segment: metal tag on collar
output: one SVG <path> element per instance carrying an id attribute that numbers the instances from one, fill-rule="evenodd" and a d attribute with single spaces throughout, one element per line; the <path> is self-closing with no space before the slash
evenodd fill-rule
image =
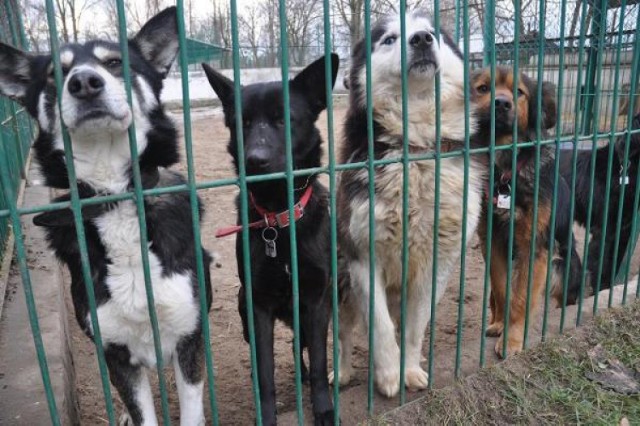
<path id="1" fill-rule="evenodd" d="M 623 175 L 624 167 L 621 165 L 619 174 L 620 172 L 619 184 L 621 185 L 625 185 L 629 184 L 629 176 L 627 175 Z"/>
<path id="2" fill-rule="evenodd" d="M 275 258 L 277 255 L 276 243 L 275 242 L 278 236 L 277 229 L 269 226 L 262 230 L 262 238 L 265 243 L 265 253 L 267 257 Z"/>
<path id="3" fill-rule="evenodd" d="M 499 186 L 498 191 L 497 208 L 502 209 L 511 209 L 511 189 L 509 184 L 504 184 Z"/>

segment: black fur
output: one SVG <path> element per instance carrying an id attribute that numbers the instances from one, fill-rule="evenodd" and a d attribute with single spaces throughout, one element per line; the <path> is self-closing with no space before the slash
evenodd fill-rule
<path id="1" fill-rule="evenodd" d="M 330 312 L 330 240 L 327 189 L 317 181 L 315 176 L 294 178 L 296 203 L 308 185 L 312 186 L 313 194 L 304 211 L 304 215 L 296 224 L 300 303 L 301 347 L 307 348 L 310 362 L 308 373 L 310 380 L 315 425 L 333 424 L 334 415 L 328 387 L 326 345 Z M 263 425 L 276 425 L 276 407 L 274 373 L 273 330 L 275 320 L 279 319 L 291 326 L 293 297 L 290 270 L 290 228 L 277 228 L 277 258 L 267 257 L 261 228 L 250 230 L 250 256 L 255 332 Z M 242 114 L 247 173 L 252 175 L 285 171 L 285 151 L 282 84 L 278 82 L 251 85 L 242 88 Z M 325 63 L 323 57 L 307 67 L 290 82 L 291 130 L 294 170 L 320 166 L 322 140 L 315 124 L 319 113 L 326 107 L 324 70 Z M 222 101 L 226 124 L 231 135 L 228 147 L 237 172 L 239 165 L 233 91 L 233 82 L 203 63 L 204 69 L 212 86 Z M 255 204 L 271 212 L 287 211 L 286 184 L 284 180 L 272 180 L 248 185 Z M 244 262 L 241 237 L 236 238 L 236 252 L 239 277 L 242 284 L 238 297 L 239 308 L 245 340 L 249 341 L 247 315 Z M 332 55 L 332 88 L 338 71 L 338 56 Z M 261 219 L 252 202 L 248 218 L 252 222 Z"/>
<path id="2" fill-rule="evenodd" d="M 626 135 L 619 136 L 615 142 L 613 158 L 609 198 L 606 200 L 606 190 L 609 155 L 609 145 L 598 148 L 595 153 L 595 176 L 593 184 L 593 203 L 590 228 L 591 236 L 589 244 L 587 264 L 593 291 L 610 288 L 621 268 L 621 264 L 627 250 L 632 231 L 632 224 L 635 213 L 634 199 L 640 158 L 640 132 L 631 134 L 627 165 L 627 174 L 629 181 L 624 191 L 624 198 L 620 206 L 622 189 L 620 182 L 622 162 L 624 158 Z M 591 182 L 592 150 L 578 151 L 576 163 L 575 202 L 575 221 L 581 225 L 586 227 Z M 571 182 L 572 174 L 572 150 L 563 150 L 561 154 L 561 174 L 567 182 Z M 614 254 L 618 215 L 620 207 L 622 208 L 622 219 L 618 244 L 617 258 L 614 264 Z M 634 117 L 631 129 L 636 130 L 640 129 L 640 113 Z M 598 278 L 599 261 L 602 241 L 604 242 L 604 256 L 601 267 L 601 273 Z M 604 204 L 608 204 L 608 216 L 604 217 Z"/>

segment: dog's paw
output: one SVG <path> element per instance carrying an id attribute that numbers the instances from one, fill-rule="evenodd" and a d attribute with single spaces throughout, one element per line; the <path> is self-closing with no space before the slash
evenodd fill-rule
<path id="1" fill-rule="evenodd" d="M 346 367 L 342 366 L 338 372 L 339 376 L 339 385 L 342 386 L 349 384 L 353 373 L 352 367 Z M 329 384 L 333 386 L 335 378 L 334 376 L 334 372 L 333 370 L 329 372 L 328 377 Z"/>
<path id="2" fill-rule="evenodd" d="M 498 321 L 494 322 L 488 326 L 485 335 L 491 337 L 497 337 L 501 335 L 504 329 L 504 323 L 502 322 L 496 322 Z"/>
<path id="3" fill-rule="evenodd" d="M 320 413 L 314 413 L 314 426 L 332 426 L 335 424 L 334 421 L 334 410 L 330 410 Z"/>
<path id="4" fill-rule="evenodd" d="M 134 426 L 134 423 L 130 416 L 128 412 L 124 411 L 120 416 L 117 422 L 118 426 Z"/>
<path id="5" fill-rule="evenodd" d="M 414 367 L 412 368 L 408 368 L 405 372 L 405 385 L 408 389 L 413 390 L 422 390 L 427 388 L 429 383 L 429 374 L 419 367 Z"/>
<path id="6" fill-rule="evenodd" d="M 512 356 L 522 351 L 523 347 L 523 343 L 522 340 L 509 338 L 507 342 L 506 357 Z M 499 338 L 495 346 L 495 353 L 499 358 L 503 358 L 503 339 Z"/>
<path id="7" fill-rule="evenodd" d="M 378 389 L 381 394 L 389 398 L 393 397 L 399 392 L 400 380 L 400 375 L 399 368 L 393 367 L 387 367 L 385 368 L 377 368 L 375 376 L 375 381 Z"/>

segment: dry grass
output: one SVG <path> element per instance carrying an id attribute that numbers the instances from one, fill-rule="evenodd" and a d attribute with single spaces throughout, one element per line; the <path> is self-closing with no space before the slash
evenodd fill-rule
<path id="1" fill-rule="evenodd" d="M 451 387 L 436 391 L 426 397 L 375 420 L 377 424 L 585 424 L 619 425 L 624 417 L 632 424 L 640 421 L 640 400 L 638 395 L 625 395 L 606 389 L 586 377 L 587 373 L 603 371 L 606 367 L 607 362 L 596 362 L 589 352 L 599 344 L 607 360 L 617 360 L 635 372 L 636 380 L 640 380 L 640 303 L 636 303 L 605 313 L 573 334 L 552 340 L 492 368 L 486 369 Z"/>

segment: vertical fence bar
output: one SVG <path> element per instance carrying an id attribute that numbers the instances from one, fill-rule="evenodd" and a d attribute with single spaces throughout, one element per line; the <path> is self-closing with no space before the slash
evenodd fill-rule
<path id="1" fill-rule="evenodd" d="M 518 143 L 518 124 L 517 101 L 514 104 L 515 109 L 513 126 L 512 130 L 513 138 L 512 142 L 511 177 L 511 199 L 509 223 L 509 234 L 507 252 L 507 270 L 504 315 L 504 327 L 502 337 L 503 341 L 502 358 L 506 358 L 509 332 L 511 300 L 511 295 L 513 276 L 513 254 L 515 215 L 517 185 L 517 165 Z M 514 41 L 513 94 L 513 98 L 517 100 L 517 93 L 519 82 L 519 43 Z M 514 40 L 519 40 L 520 32 L 521 0 L 514 0 L 515 13 L 514 18 L 515 25 Z"/>
<path id="2" fill-rule="evenodd" d="M 296 231 L 293 169 L 293 160 L 291 135 L 289 77 L 287 19 L 285 0 L 279 0 L 281 59 L 282 82 L 283 94 L 285 129 L 286 178 L 289 216 L 289 230 L 291 258 L 291 273 L 293 309 L 294 351 L 295 373 L 296 404 L 298 424 L 302 426 L 304 422 L 302 399 L 301 364 L 300 330 L 298 265 Z"/>
<path id="3" fill-rule="evenodd" d="M 82 267 L 83 280 L 87 293 L 93 337 L 96 348 L 96 352 L 109 424 L 113 426 L 116 422 L 114 409 L 100 328 L 98 318 L 92 275 L 89 263 L 85 232 L 79 200 L 79 195 L 74 163 L 74 159 L 70 137 L 63 122 L 60 117 L 60 124 L 62 131 L 66 166 L 68 175 L 72 209 Z M 53 0 L 45 0 L 46 11 L 50 42 L 57 98 L 56 99 L 58 110 L 62 110 L 61 104 L 63 85 L 63 77 L 59 55 L 60 51 L 56 26 L 56 15 Z"/>
<path id="4" fill-rule="evenodd" d="M 630 245 L 628 247 L 626 263 L 624 270 L 624 279 L 623 304 L 626 303 L 627 291 L 633 248 L 637 242 L 638 202 L 640 198 L 640 172 L 637 177 L 635 189 L 634 200 L 632 206 L 635 213 L 633 217 Z M 639 72 L 640 62 L 640 38 L 637 33 L 634 41 L 633 56 L 634 60 L 633 62 L 631 76 L 637 76 Z M 634 110 L 630 106 L 627 113 L 627 132 L 625 142 L 625 164 L 628 160 L 631 134 Z M 632 78 L 629 96 L 629 106 L 635 105 L 638 78 Z M 636 6 L 636 28 L 640 27 L 640 7 Z M 620 227 L 622 208 L 619 204 L 618 227 Z"/>
<path id="5" fill-rule="evenodd" d="M 409 169 L 408 98 L 407 68 L 406 63 L 407 59 L 406 34 L 406 0 L 400 0 L 400 30 L 401 52 L 401 83 L 402 105 L 402 124 L 403 128 L 402 143 L 402 241 L 401 268 L 401 297 L 400 340 L 400 388 L 399 405 L 405 404 L 406 394 L 405 386 L 406 336 L 406 318 L 408 267 L 409 263 L 408 254 L 408 233 L 409 211 Z"/>
<path id="6" fill-rule="evenodd" d="M 432 274 L 431 297 L 430 303 L 431 307 L 430 313 L 429 332 L 430 336 L 429 343 L 429 357 L 428 362 L 429 388 L 432 389 L 434 381 L 435 337 L 436 314 L 438 278 L 438 266 L 439 216 L 440 212 L 439 205 L 440 201 L 441 167 L 441 76 L 439 72 L 435 74 L 435 119 L 436 123 L 435 136 L 435 158 L 434 201 L 434 220 L 432 256 Z M 439 11 L 440 9 L 440 0 L 434 0 L 434 29 L 436 40 L 441 41 L 441 36 L 440 32 L 441 27 Z"/>
<path id="7" fill-rule="evenodd" d="M 196 183 L 192 136 L 190 102 L 190 94 L 188 80 L 188 60 L 186 34 L 184 18 L 184 0 L 177 0 L 177 18 L 179 49 L 179 64 L 180 68 L 183 99 L 183 114 L 185 147 L 187 164 L 187 173 L 191 211 L 197 274 L 201 321 L 201 325 L 204 338 L 204 345 L 208 390 L 208 396 L 212 419 L 212 424 L 216 426 L 219 424 L 219 418 L 216 399 L 213 355 L 211 349 L 211 342 L 208 311 L 206 294 L 205 269 L 203 258 L 201 239 L 199 202 L 196 190 Z M 212 293 L 214 289 L 209 289 Z"/>
<path id="8" fill-rule="evenodd" d="M 140 243 L 145 289 L 149 318 L 151 323 L 156 363 L 160 391 L 163 422 L 166 426 L 171 423 L 168 401 L 166 381 L 164 375 L 164 363 L 154 296 L 149 264 L 148 239 L 144 201 L 142 191 L 141 174 L 138 160 L 139 156 L 137 145 L 137 138 L 134 118 L 133 116 L 128 130 L 129 144 L 131 156 L 131 165 L 140 237 Z M 133 102 L 131 86 L 131 77 L 128 44 L 125 9 L 123 0 L 116 1 L 118 20 L 118 30 L 119 44 L 122 55 L 122 69 L 128 105 L 133 109 Z"/>
<path id="9" fill-rule="evenodd" d="M 369 415 L 373 414 L 374 404 L 374 351 L 375 339 L 374 335 L 375 307 L 375 267 L 376 263 L 375 256 L 375 176 L 374 161 L 375 157 L 374 144 L 373 119 L 372 69 L 371 56 L 372 49 L 371 40 L 371 0 L 365 0 L 364 11 L 364 26 L 366 59 L 365 64 L 366 107 L 367 121 L 368 159 L 367 165 L 368 177 L 369 207 L 369 266 L 370 270 L 369 281 L 368 344 L 369 348 L 367 394 L 367 405 Z"/>
<path id="10" fill-rule="evenodd" d="M 240 198 L 240 216 L 242 227 L 242 251 L 244 261 L 243 265 L 246 306 L 247 320 L 249 331 L 249 336 L 251 367 L 251 374 L 256 415 L 256 426 L 262 426 L 261 406 L 256 349 L 251 267 L 250 256 L 248 207 L 248 190 L 247 186 L 243 130 L 242 103 L 240 73 L 240 49 L 238 31 L 237 6 L 237 0 L 230 0 L 231 26 L 234 84 L 234 96 L 235 124 L 238 154 L 238 163 Z"/>
<path id="11" fill-rule="evenodd" d="M 570 200 L 569 211 L 570 223 L 574 223 L 575 209 L 575 194 L 577 171 L 577 161 L 578 139 L 580 128 L 580 122 L 579 118 L 581 103 L 579 93 L 581 87 L 582 81 L 583 54 L 586 37 L 586 28 L 587 2 L 583 1 L 581 13 L 579 42 L 578 51 L 578 67 L 576 87 L 576 99 L 574 107 L 574 118 L 573 135 L 571 182 L 569 183 L 570 189 Z M 584 299 L 585 277 L 584 271 L 586 259 L 583 258 L 583 266 L 581 272 L 580 288 L 578 298 L 578 306 L 576 320 L 576 327 L 580 324 L 582 313 L 582 308 Z M 546 322 L 543 326 L 542 333 L 543 339 L 546 333 Z M 570 239 L 573 231 L 571 226 L 568 232 Z"/>
<path id="12" fill-rule="evenodd" d="M 465 132 L 464 147 L 464 182 L 462 211 L 461 248 L 458 307 L 457 335 L 456 340 L 456 354 L 454 372 L 456 378 L 460 378 L 461 360 L 461 351 L 463 332 L 465 282 L 467 234 L 467 211 L 469 191 L 470 141 L 470 88 L 469 61 L 470 50 L 469 39 L 469 20 L 468 7 L 464 7 L 463 13 L 464 73 L 464 110 L 465 114 L 464 127 Z"/>
<path id="13" fill-rule="evenodd" d="M 554 176 L 554 208 L 557 208 L 557 202 L 560 159 L 560 138 L 562 133 L 563 121 L 563 107 L 565 44 L 566 2 L 563 2 L 561 7 L 560 28 L 559 72 L 559 77 L 557 89 L 557 108 L 555 132 L 555 142 L 556 146 L 555 153 Z M 562 334 L 566 313 L 566 309 L 569 273 L 572 253 L 573 237 L 572 227 L 570 225 L 567 238 L 568 243 L 566 263 L 562 279 L 562 303 L 560 325 L 560 331 Z M 553 253 L 550 249 L 547 266 L 548 269 L 545 289 L 549 288 L 550 275 L 552 268 L 552 261 Z M 546 290 L 544 308 L 546 317 L 548 306 L 548 290 Z M 552 239 L 555 239 L 555 214 L 554 218 L 551 222 L 552 226 Z M 568 223 L 573 224 L 573 220 Z"/>
<path id="14" fill-rule="evenodd" d="M 615 284 L 615 276 L 617 267 L 618 245 L 620 241 L 620 226 L 617 225 L 624 205 L 625 185 L 618 181 L 619 187 L 619 202 L 617 206 L 618 210 L 614 210 L 616 215 L 616 226 L 610 232 L 615 232 L 613 252 L 613 256 L 609 253 L 605 251 L 605 237 L 609 220 L 608 203 L 605 203 L 605 214 L 602 234 L 600 244 L 600 255 L 598 267 L 598 271 L 599 283 L 601 279 L 604 256 L 607 256 L 611 262 L 611 274 L 608 278 L 611 291 L 609 292 L 608 307 L 612 307 L 613 297 L 613 287 Z M 614 136 L 617 127 L 619 86 L 622 42 L 624 27 L 624 22 L 626 7 L 626 0 L 622 0 L 620 10 L 620 15 L 618 36 L 616 54 L 613 90 L 609 143 L 610 159 L 609 168 L 611 168 L 616 144 Z M 626 176 L 626 171 L 627 165 L 625 156 L 620 177 Z M 613 176 L 608 173 L 607 178 L 608 189 L 610 190 Z M 605 192 L 605 199 L 609 200 L 609 193 Z M 628 109 L 633 110 L 632 104 L 630 104 Z M 625 149 L 625 153 L 628 148 L 628 143 Z"/>
<path id="15" fill-rule="evenodd" d="M 485 268 L 483 289 L 479 363 L 480 367 L 484 367 L 485 363 L 485 352 L 486 340 L 488 300 L 490 292 L 492 246 L 493 220 L 494 207 L 493 202 L 493 192 L 495 181 L 495 127 L 496 121 L 495 108 L 491 108 L 490 117 L 490 138 L 487 142 L 489 145 L 489 177 L 488 181 L 486 199 L 487 216 L 485 253 Z M 484 36 L 485 65 L 490 66 L 490 101 L 491 105 L 495 104 L 495 84 L 496 64 L 495 45 L 492 39 L 495 38 L 495 20 L 492 18 L 495 13 L 495 0 L 487 0 L 486 7 L 487 16 L 485 20 Z"/>
<path id="16" fill-rule="evenodd" d="M 11 4 L 9 0 L 5 0 L 6 14 L 13 45 L 17 47 L 20 46 L 20 40 L 12 18 L 13 14 Z M 23 155 L 22 146 L 23 145 L 21 132 L 16 131 L 17 147 L 16 153 L 19 165 L 21 178 L 26 179 L 25 160 Z M 10 112 L 16 123 L 16 129 L 18 129 L 18 117 L 15 103 L 10 102 Z"/>
<path id="17" fill-rule="evenodd" d="M 334 420 L 335 425 L 340 425 L 340 415 L 339 350 L 338 340 L 339 332 L 339 312 L 337 234 L 337 186 L 336 171 L 333 105 L 332 68 L 331 54 L 332 46 L 330 5 L 329 0 L 323 0 L 323 21 L 325 65 L 325 91 L 327 110 L 327 137 L 329 162 L 328 166 L 329 172 L 329 193 L 330 227 L 331 239 L 330 243 L 331 251 L 332 315 L 333 358 L 334 380 L 333 386 Z"/>
<path id="18" fill-rule="evenodd" d="M 5 202 L 8 207 L 14 235 L 17 258 L 21 275 L 28 315 L 41 376 L 43 383 L 49 413 L 52 424 L 57 426 L 61 423 L 51 382 L 45 349 L 43 343 L 29 270 L 20 219 L 16 206 L 17 198 L 13 190 L 9 173 L 8 155 L 5 148 L 8 144 L 2 131 L 0 131 L 0 166 L 0 193 L 4 193 Z M 12 256 L 11 247 L 7 246 L 4 251 L 6 256 Z"/>
<path id="19" fill-rule="evenodd" d="M 528 274 L 525 309 L 523 347 L 526 349 L 527 345 L 531 310 L 532 282 L 534 278 L 534 265 L 536 258 L 536 246 L 538 230 L 538 213 L 540 173 L 542 131 L 541 127 L 543 70 L 544 56 L 546 9 L 544 0 L 539 1 L 539 21 L 540 25 L 538 42 L 536 106 L 536 119 L 535 128 L 536 138 L 534 168 L 534 189 L 532 223 L 530 238 Z M 550 225 L 549 249 L 545 291 L 545 307 L 548 297 L 548 293 L 551 262 L 553 250 L 557 187 L 557 179 L 558 175 L 556 169 L 554 190 L 551 217 L 549 221 Z M 557 127 L 561 127 L 558 121 Z"/>
<path id="20" fill-rule="evenodd" d="M 589 199 L 587 211 L 587 221 L 585 233 L 585 253 L 583 257 L 583 271 L 588 263 L 588 244 L 592 217 L 593 199 L 595 176 L 597 142 L 599 131 L 599 120 L 596 116 L 596 120 L 591 120 L 593 125 L 592 134 L 592 161 L 590 175 L 590 184 Z M 605 12 L 600 11 L 599 16 L 601 17 L 600 22 L 597 28 L 599 28 L 597 46 L 602 47 L 604 44 L 604 33 L 602 28 L 606 26 L 606 15 L 607 0 L 602 0 L 601 7 Z M 603 53 L 598 49 L 595 81 L 599 82 L 601 80 L 602 72 Z M 598 87 L 594 94 L 594 114 L 598 112 L 600 108 L 600 100 L 602 91 Z M 594 292 L 594 301 L 593 314 L 597 315 L 599 292 L 599 282 L 597 282 Z M 609 160 L 607 176 L 609 175 L 611 165 Z M 607 212 L 605 210 L 605 218 Z"/>

